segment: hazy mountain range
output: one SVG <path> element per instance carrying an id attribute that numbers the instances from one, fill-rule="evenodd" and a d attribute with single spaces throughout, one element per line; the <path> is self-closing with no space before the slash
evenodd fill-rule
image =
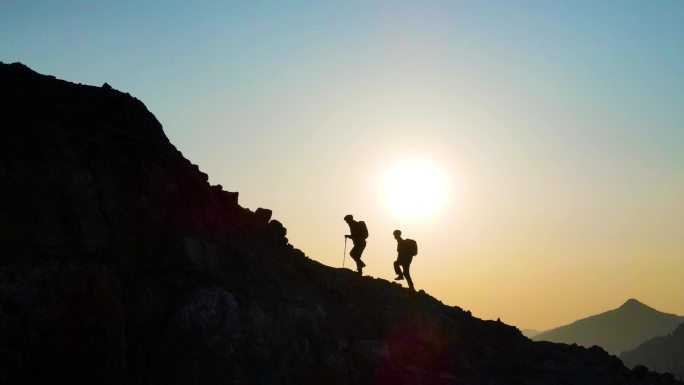
<path id="1" fill-rule="evenodd" d="M 684 380 L 684 323 L 678 326 L 675 331 L 666 336 L 661 336 L 650 339 L 632 350 L 625 352 L 620 355 L 621 360 L 629 367 L 633 367 L 637 365 L 644 365 L 654 371 L 671 373 L 680 380 Z"/>
<path id="2" fill-rule="evenodd" d="M 655 337 L 669 334 L 683 321 L 684 317 L 673 314 L 664 313 L 654 309 L 634 299 L 629 299 L 622 305 L 615 309 L 579 320 L 572 323 L 537 334 L 533 339 L 539 341 L 546 341 L 568 343 L 574 343 L 587 347 L 598 345 L 610 353 L 616 355 L 622 352 L 633 349 L 645 341 Z"/>

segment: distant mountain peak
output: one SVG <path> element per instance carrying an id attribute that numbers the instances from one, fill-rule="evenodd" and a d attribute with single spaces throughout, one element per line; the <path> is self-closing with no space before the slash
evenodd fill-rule
<path id="1" fill-rule="evenodd" d="M 630 298 L 620 307 L 631 306 L 648 306 L 634 298 Z"/>
<path id="2" fill-rule="evenodd" d="M 661 313 L 661 312 L 633 298 L 630 298 L 620 306 L 617 310 L 649 310 Z"/>
<path id="3" fill-rule="evenodd" d="M 619 307 L 605 312 L 587 317 L 566 325 L 543 332 L 535 336 L 534 339 L 554 342 L 573 343 L 587 347 L 597 345 L 616 355 L 624 351 L 633 349 L 643 342 L 656 336 L 665 335 L 672 332 L 682 321 L 682 317 L 674 314 L 665 313 L 651 307 L 633 298 L 630 298 Z"/>

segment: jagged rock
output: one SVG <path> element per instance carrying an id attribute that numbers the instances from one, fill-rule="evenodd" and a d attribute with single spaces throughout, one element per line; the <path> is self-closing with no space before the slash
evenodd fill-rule
<path id="1" fill-rule="evenodd" d="M 274 220 L 269 221 L 268 226 L 271 232 L 275 237 L 279 238 L 283 238 L 287 235 L 287 230 L 280 221 L 274 219 Z"/>
<path id="2" fill-rule="evenodd" d="M 262 208 L 258 208 L 255 212 L 255 214 L 259 220 L 260 221 L 264 223 L 268 223 L 271 220 L 272 212 L 271 210 Z"/>
<path id="3" fill-rule="evenodd" d="M 458 307 L 448 307 L 423 292 L 416 294 L 389 282 L 322 265 L 287 243 L 285 227 L 265 210 L 254 213 L 237 205 L 237 195 L 209 185 L 207 176 L 178 152 L 169 142 L 157 120 L 140 101 L 113 89 L 76 85 L 36 73 L 19 63 L 0 66 L 0 325 L 0 379 L 1 383 L 138 384 L 573 384 L 674 384 L 671 378 L 642 369 L 631 371 L 600 349 L 531 341 L 503 322 L 479 320 Z"/>

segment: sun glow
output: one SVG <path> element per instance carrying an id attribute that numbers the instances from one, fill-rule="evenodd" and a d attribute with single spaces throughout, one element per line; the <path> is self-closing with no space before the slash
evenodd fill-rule
<path id="1" fill-rule="evenodd" d="M 446 175 L 431 162 L 418 158 L 410 158 L 401 161 L 393 165 L 381 179 L 380 186 L 381 198 L 392 212 L 405 218 L 416 219 L 428 217 L 434 214 L 446 204 L 448 185 Z"/>

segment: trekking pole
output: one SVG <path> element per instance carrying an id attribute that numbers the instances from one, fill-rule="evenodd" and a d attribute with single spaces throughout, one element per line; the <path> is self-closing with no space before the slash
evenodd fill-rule
<path id="1" fill-rule="evenodd" d="M 345 265 L 346 253 L 347 238 L 345 237 L 344 249 L 343 254 L 343 269 Z"/>

